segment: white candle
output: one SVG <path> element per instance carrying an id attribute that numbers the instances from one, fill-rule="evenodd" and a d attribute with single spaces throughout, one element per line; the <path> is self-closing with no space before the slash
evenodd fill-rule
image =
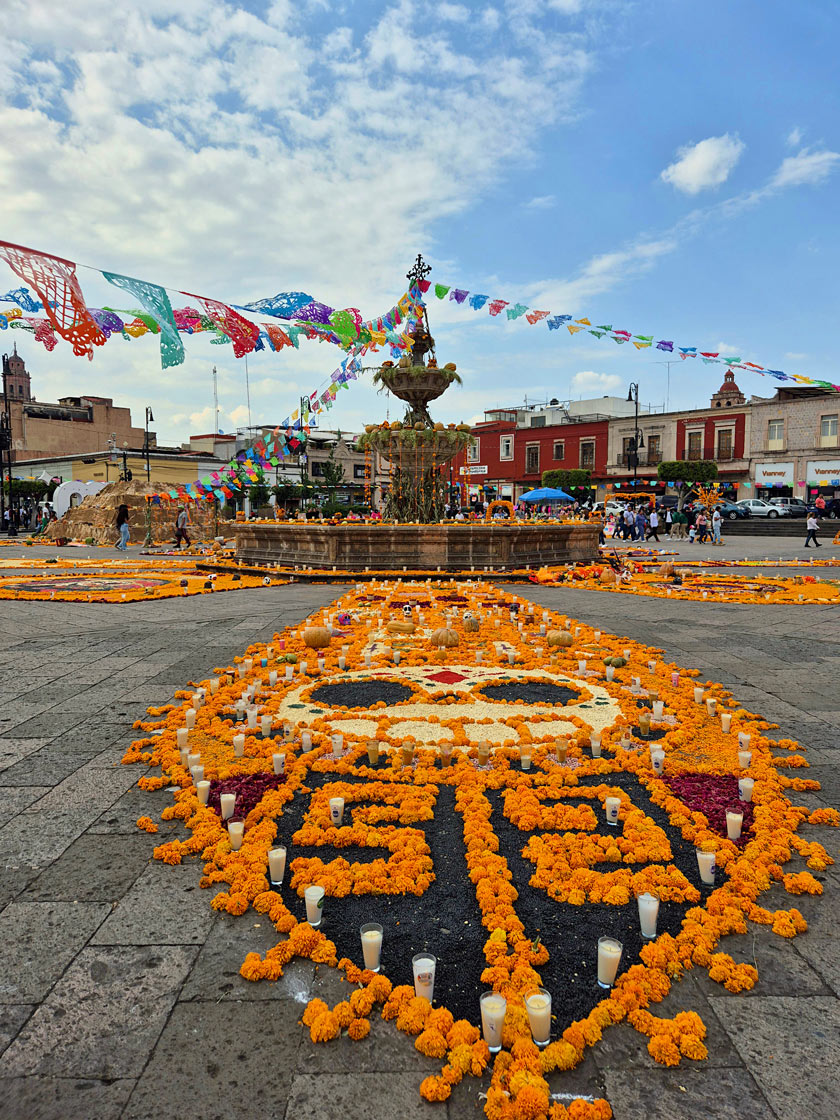
<path id="1" fill-rule="evenodd" d="M 664 713 L 664 701 L 658 700 L 653 702 L 652 709 L 653 718 L 657 720 L 661 720 Z"/>
<path id="2" fill-rule="evenodd" d="M 523 770 L 530 770 L 532 759 L 532 744 L 520 744 L 519 748 L 520 760 L 521 766 Z"/>
<path id="3" fill-rule="evenodd" d="M 383 927 L 376 923 L 368 923 L 360 927 L 360 932 L 365 969 L 377 973 L 380 969 L 381 950 L 383 938 Z"/>
<path id="4" fill-rule="evenodd" d="M 340 655 L 338 659 L 338 668 L 343 671 L 346 667 L 346 658 L 344 655 Z"/>
<path id="5" fill-rule="evenodd" d="M 211 784 L 208 780 L 200 780 L 196 785 L 199 803 L 200 805 L 205 806 L 208 804 Z"/>
<path id="6" fill-rule="evenodd" d="M 270 882 L 273 886 L 279 886 L 283 880 L 286 862 L 286 848 L 282 846 L 271 850 L 268 853 L 269 876 Z"/>
<path id="7" fill-rule="evenodd" d="M 201 760 L 200 753 L 196 752 L 192 752 L 187 754 L 187 764 L 190 769 L 200 764 Z"/>
<path id="8" fill-rule="evenodd" d="M 218 692 L 219 684 L 219 679 L 215 677 L 210 680 L 210 691 L 213 695 Z"/>
<path id="9" fill-rule="evenodd" d="M 365 667 L 370 668 L 372 661 L 372 656 L 370 652 L 365 652 L 364 657 L 364 661 Z"/>
<path id="10" fill-rule="evenodd" d="M 515 661 L 515 652 L 510 649 L 507 653 L 507 658 L 509 665 L 513 665 Z"/>
<path id="11" fill-rule="evenodd" d="M 190 708 L 185 711 L 185 719 L 186 729 L 192 729 L 195 727 L 196 717 L 195 709 Z"/>
<path id="12" fill-rule="evenodd" d="M 393 661 L 395 665 L 399 665 L 401 658 L 401 652 L 398 650 L 394 650 L 393 655 Z"/>
<path id="13" fill-rule="evenodd" d="M 541 636 L 546 636 L 547 632 L 547 626 L 543 622 L 539 628 L 539 632 Z"/>
<path id="14" fill-rule="evenodd" d="M 707 711 L 710 716 L 714 718 L 716 714 L 717 704 L 717 699 L 709 697 L 706 701 Z"/>
<path id="15" fill-rule="evenodd" d="M 269 673 L 269 686 L 272 688 L 276 686 L 278 678 L 277 670 L 271 670 Z"/>
<path id="16" fill-rule="evenodd" d="M 228 832 L 232 850 L 237 852 L 241 847 L 244 836 L 244 822 L 228 821 Z"/>
<path id="17" fill-rule="evenodd" d="M 301 743 L 302 749 L 306 751 L 311 750 L 312 742 L 311 734 L 308 730 L 301 733 Z"/>
<path id="18" fill-rule="evenodd" d="M 304 892 L 307 920 L 313 928 L 318 928 L 322 920 L 325 890 L 322 886 L 316 885 L 311 885 L 306 887 Z"/>
<path id="19" fill-rule="evenodd" d="M 578 659 L 577 664 L 578 672 L 582 674 L 586 672 L 587 667 L 587 663 L 585 659 Z"/>
<path id="20" fill-rule="evenodd" d="M 694 698 L 694 702 L 700 705 L 703 701 L 703 688 L 695 685 L 693 692 Z"/>
<path id="21" fill-rule="evenodd" d="M 671 672 L 671 681 L 672 685 L 676 687 L 679 683 L 679 672 Z"/>
<path id="22" fill-rule="evenodd" d="M 614 679 L 615 669 L 613 665 L 607 665 L 605 671 L 605 676 L 607 681 L 611 681 Z"/>
<path id="23" fill-rule="evenodd" d="M 453 746 L 451 742 L 443 742 L 440 746 L 441 761 L 443 765 L 450 765 L 453 750 Z"/>
<path id="24" fill-rule="evenodd" d="M 329 807 L 331 822 L 334 827 L 338 827 L 342 824 L 345 800 L 341 797 L 333 797 L 329 799 Z"/>
<path id="25" fill-rule="evenodd" d="M 477 664 L 481 662 L 483 658 L 483 654 L 481 650 L 477 650 L 475 655 L 475 659 Z"/>
<path id="26" fill-rule="evenodd" d="M 236 795 L 231 793 L 222 793 L 220 796 L 220 803 L 221 819 L 224 821 L 233 816 L 235 809 Z"/>
<path id="27" fill-rule="evenodd" d="M 618 969 L 622 952 L 622 944 L 613 938 L 603 937 L 598 940 L 598 985 L 603 988 L 609 988 L 613 986 Z"/>
<path id="28" fill-rule="evenodd" d="M 754 779 L 748 777 L 739 778 L 739 796 L 742 801 L 751 801 L 753 795 Z"/>
<path id="29" fill-rule="evenodd" d="M 343 745 L 343 735 L 340 733 L 331 734 L 332 757 L 336 759 L 341 757 Z"/>
<path id="30" fill-rule="evenodd" d="M 307 674 L 308 666 L 307 661 L 301 661 L 299 664 L 299 674 L 303 676 Z"/>
<path id="31" fill-rule="evenodd" d="M 594 633 L 593 638 L 594 636 L 594 641 L 596 642 L 600 641 L 601 635 L 601 631 L 597 629 Z"/>
<path id="32" fill-rule="evenodd" d="M 272 716 L 265 714 L 260 717 L 260 729 L 263 737 L 270 737 L 272 730 Z"/>
<path id="33" fill-rule="evenodd" d="M 633 651 L 629 647 L 623 649 L 623 655 L 625 659 L 629 660 Z"/>
<path id="34" fill-rule="evenodd" d="M 739 768 L 746 769 L 751 765 L 752 752 L 748 750 L 738 750 L 738 756 Z"/>
<path id="35" fill-rule="evenodd" d="M 323 656 L 319 656 L 317 659 L 318 672 L 323 672 L 325 668 L 325 659 Z"/>
<path id="36" fill-rule="evenodd" d="M 648 664 L 648 668 L 651 673 L 655 672 L 657 664 L 656 660 L 649 660 L 647 664 Z"/>
<path id="37" fill-rule="evenodd" d="M 200 693 L 194 692 L 191 696 L 191 704 L 194 710 L 197 711 L 200 709 L 202 702 L 202 697 Z"/>
<path id="38" fill-rule="evenodd" d="M 247 711 L 247 725 L 249 729 L 255 730 L 257 726 L 257 721 L 258 711 L 256 707 L 250 707 Z"/>
<path id="39" fill-rule="evenodd" d="M 415 995 L 419 998 L 427 998 L 431 1004 L 433 1000 L 436 965 L 436 957 L 428 953 L 421 953 L 414 956 L 412 960 Z"/>
<path id="40" fill-rule="evenodd" d="M 533 1041 L 539 1047 L 544 1047 L 549 1043 L 551 1030 L 551 995 L 547 990 L 540 988 L 525 995 L 525 1004 Z"/>
<path id="41" fill-rule="evenodd" d="M 727 835 L 729 839 L 733 840 L 737 839 L 741 836 L 743 823 L 743 814 L 735 811 L 727 811 L 726 816 Z"/>
<path id="42" fill-rule="evenodd" d="M 607 796 L 604 803 L 607 824 L 616 828 L 619 818 L 620 798 L 615 796 Z"/>
<path id="43" fill-rule="evenodd" d="M 738 732 L 738 742 L 740 750 L 745 750 L 749 748 L 751 737 L 750 733 L 742 732 Z"/>
<path id="44" fill-rule="evenodd" d="M 238 664 L 238 675 L 240 679 L 244 678 L 246 670 L 244 664 Z"/>
<path id="45" fill-rule="evenodd" d="M 507 1005 L 505 997 L 498 992 L 484 992 L 480 998 L 480 1006 L 483 1036 L 490 1053 L 498 1053 L 502 1046 L 502 1034 Z"/>
<path id="46" fill-rule="evenodd" d="M 580 635 L 581 631 L 581 627 L 579 626 L 575 626 L 574 631 L 574 636 L 577 637 Z"/>
<path id="47" fill-rule="evenodd" d="M 664 769 L 665 754 L 664 750 L 660 749 L 651 750 L 651 761 L 654 772 L 660 777 Z"/>
<path id="48" fill-rule="evenodd" d="M 272 753 L 273 767 L 275 775 L 280 775 L 285 772 L 286 754 L 282 752 Z"/>
<path id="49" fill-rule="evenodd" d="M 715 853 L 697 850 L 696 856 L 702 882 L 709 885 L 713 885 L 715 881 Z"/>
<path id="50" fill-rule="evenodd" d="M 287 664 L 285 670 L 285 679 L 288 683 L 293 679 L 294 670 L 294 666 L 291 664 Z"/>
<path id="51" fill-rule="evenodd" d="M 234 753 L 235 757 L 241 757 L 244 755 L 245 739 L 244 733 L 240 733 L 233 736 Z"/>
<path id="52" fill-rule="evenodd" d="M 189 768 L 189 759 L 190 751 L 189 747 L 181 747 L 180 750 L 180 757 L 181 765 L 185 767 Z"/>
<path id="53" fill-rule="evenodd" d="M 204 780 L 204 765 L 196 765 L 191 768 L 191 774 L 193 782 L 197 787 L 199 782 Z"/>
<path id="54" fill-rule="evenodd" d="M 651 939 L 656 937 L 657 922 L 660 900 L 655 894 L 645 893 L 638 896 L 637 900 L 642 938 Z"/>
<path id="55" fill-rule="evenodd" d="M 732 713 L 723 711 L 720 714 L 722 732 L 729 733 L 731 729 Z"/>
<path id="56" fill-rule="evenodd" d="M 590 742 L 592 757 L 596 758 L 601 756 L 601 734 L 593 731 L 590 735 Z"/>

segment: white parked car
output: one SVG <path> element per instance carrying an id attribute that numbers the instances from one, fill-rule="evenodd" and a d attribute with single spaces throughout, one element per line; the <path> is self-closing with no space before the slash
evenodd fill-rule
<path id="1" fill-rule="evenodd" d="M 751 498 L 739 500 L 736 504 L 749 510 L 751 516 L 756 517 L 766 517 L 773 518 L 781 516 L 789 516 L 790 512 L 788 508 L 784 506 L 778 506 L 760 499 Z"/>

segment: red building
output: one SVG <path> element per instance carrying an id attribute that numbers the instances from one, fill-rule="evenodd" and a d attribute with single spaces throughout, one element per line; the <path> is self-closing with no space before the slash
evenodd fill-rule
<path id="1" fill-rule="evenodd" d="M 488 496 L 517 500 L 523 493 L 541 486 L 543 472 L 553 469 L 588 469 L 594 482 L 606 477 L 609 423 L 606 418 L 543 424 L 546 417 L 536 413 L 529 417 L 530 426 L 523 426 L 520 409 L 488 411 L 488 420 L 473 426 L 474 444 L 453 461 L 452 482 L 464 484 L 466 493 L 475 493 L 479 486 L 490 492 Z"/>

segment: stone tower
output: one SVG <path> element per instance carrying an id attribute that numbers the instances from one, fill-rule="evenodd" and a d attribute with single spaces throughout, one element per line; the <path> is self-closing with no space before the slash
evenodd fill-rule
<path id="1" fill-rule="evenodd" d="M 3 368 L 5 387 L 11 401 L 29 402 L 31 398 L 30 376 L 26 369 L 23 359 L 18 355 L 15 343 L 12 355 L 3 355 Z"/>
<path id="2" fill-rule="evenodd" d="M 740 406 L 746 403 L 746 398 L 735 382 L 733 370 L 727 370 L 724 378 L 724 382 L 718 390 L 711 398 L 711 407 L 718 408 Z"/>

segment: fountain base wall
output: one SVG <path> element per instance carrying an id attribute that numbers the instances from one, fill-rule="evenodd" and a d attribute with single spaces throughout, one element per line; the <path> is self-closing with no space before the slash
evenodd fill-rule
<path id="1" fill-rule="evenodd" d="M 360 571 L 369 568 L 379 570 L 454 570 L 493 568 L 522 568 L 598 559 L 598 526 L 589 524 L 493 523 L 466 524 L 390 525 L 296 523 L 273 523 L 235 523 L 236 558 L 250 563 Z"/>

